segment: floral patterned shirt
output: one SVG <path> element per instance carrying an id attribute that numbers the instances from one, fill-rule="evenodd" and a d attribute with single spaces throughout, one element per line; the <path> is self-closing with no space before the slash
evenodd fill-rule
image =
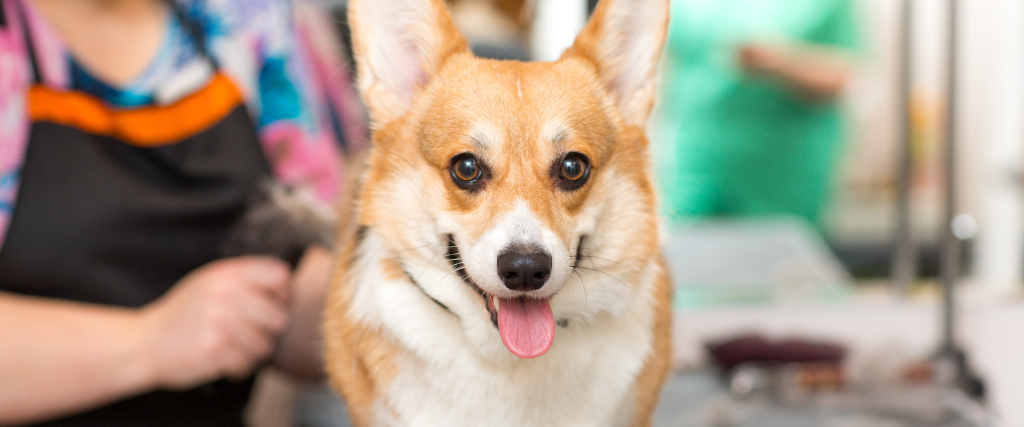
<path id="1" fill-rule="evenodd" d="M 241 92 L 257 126 L 263 148 L 277 178 L 287 185 L 309 187 L 325 202 L 331 202 L 342 192 L 343 160 L 340 141 L 357 150 L 366 139 L 361 108 L 348 82 L 345 62 L 328 15 L 321 8 L 301 0 L 177 0 L 188 20 L 201 28 L 208 52 Z M 27 115 L 26 92 L 33 82 L 16 1 L 25 13 L 44 84 L 52 88 L 83 91 L 113 106 L 126 108 L 170 104 L 204 86 L 215 70 L 190 41 L 190 31 L 172 13 L 168 13 L 167 32 L 155 58 L 141 75 L 122 87 L 113 88 L 92 77 L 74 61 L 57 34 L 28 1 L 20 0 L 0 0 L 0 72 L 0 248 L 15 206 L 21 169 L 31 126 Z"/>

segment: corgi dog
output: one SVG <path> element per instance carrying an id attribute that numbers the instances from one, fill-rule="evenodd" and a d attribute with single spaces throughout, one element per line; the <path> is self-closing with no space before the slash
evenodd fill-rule
<path id="1" fill-rule="evenodd" d="M 373 119 L 373 141 L 351 215 L 352 228 L 341 237 L 337 270 L 323 316 L 327 369 L 333 385 L 346 400 L 355 426 L 648 426 L 670 364 L 670 283 L 660 248 L 656 198 L 650 174 L 645 124 L 655 99 L 657 66 L 667 30 L 669 0 L 602 0 L 572 46 L 554 63 L 527 63 L 476 58 L 454 25 L 442 0 L 349 0 L 349 10 L 359 90 Z"/>

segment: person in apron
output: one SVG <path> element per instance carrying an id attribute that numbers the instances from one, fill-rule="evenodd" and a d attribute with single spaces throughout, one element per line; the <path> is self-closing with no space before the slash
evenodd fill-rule
<path id="1" fill-rule="evenodd" d="M 836 162 L 842 151 L 848 127 L 838 99 L 851 72 L 860 47 L 857 13 L 853 0 L 673 0 L 659 118 L 656 122 L 656 170 L 669 223 L 682 224 L 712 216 L 796 216 L 818 225 L 830 196 Z"/>
<path id="2" fill-rule="evenodd" d="M 21 363 L 27 366 L 17 376 L 0 379 L 0 410 L 12 418 L 0 422 L 34 422 L 49 426 L 239 426 L 252 386 L 252 370 L 270 359 L 276 342 L 288 325 L 291 285 L 302 277 L 326 283 L 330 256 L 323 250 L 310 255 L 321 261 L 294 274 L 284 261 L 266 256 L 224 257 L 224 244 L 255 198 L 275 176 L 241 92 L 205 48 L 204 36 L 175 3 L 170 4 L 178 21 L 190 30 L 189 36 L 213 73 L 204 85 L 174 103 L 117 109 L 87 93 L 50 88 L 44 81 L 24 9 L 19 0 L 0 0 L 0 15 L 10 26 L 8 12 L 15 9 L 31 65 L 32 83 L 26 102 L 31 128 L 20 172 L 20 187 L 0 253 L 0 323 L 7 321 L 7 341 L 0 335 L 0 345 L 35 350 L 36 363 L 0 354 L 0 372 Z M 14 385 L 24 390 L 19 404 Z"/>

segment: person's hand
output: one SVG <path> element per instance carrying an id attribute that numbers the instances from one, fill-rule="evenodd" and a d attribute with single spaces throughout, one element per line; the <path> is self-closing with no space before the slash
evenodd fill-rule
<path id="1" fill-rule="evenodd" d="M 843 89 L 852 70 L 852 61 L 847 52 L 832 47 L 777 41 L 769 43 L 752 43 L 741 46 L 737 51 L 737 59 L 741 67 L 752 76 L 765 77 L 780 81 L 808 99 L 815 101 L 834 100 Z"/>
<path id="2" fill-rule="evenodd" d="M 173 389 L 185 389 L 226 376 L 237 379 L 244 378 L 273 353 L 277 335 L 288 325 L 288 288 L 291 278 L 288 266 L 279 260 L 263 257 L 242 257 L 216 261 L 199 268 L 182 279 L 165 295 L 140 311 L 142 354 L 151 361 L 152 373 L 158 386 Z"/>
<path id="3" fill-rule="evenodd" d="M 739 63 L 743 69 L 753 74 L 774 74 L 784 66 L 787 54 L 782 49 L 765 45 L 749 44 L 740 47 L 737 52 Z"/>

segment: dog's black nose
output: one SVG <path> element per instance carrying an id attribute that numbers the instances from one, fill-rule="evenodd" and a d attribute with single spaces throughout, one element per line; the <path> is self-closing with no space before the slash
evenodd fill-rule
<path id="1" fill-rule="evenodd" d="M 550 276 L 552 265 L 551 256 L 544 252 L 533 248 L 512 248 L 502 252 L 497 259 L 497 267 L 499 276 L 508 289 L 520 291 L 527 291 L 539 289 L 544 285 Z"/>

